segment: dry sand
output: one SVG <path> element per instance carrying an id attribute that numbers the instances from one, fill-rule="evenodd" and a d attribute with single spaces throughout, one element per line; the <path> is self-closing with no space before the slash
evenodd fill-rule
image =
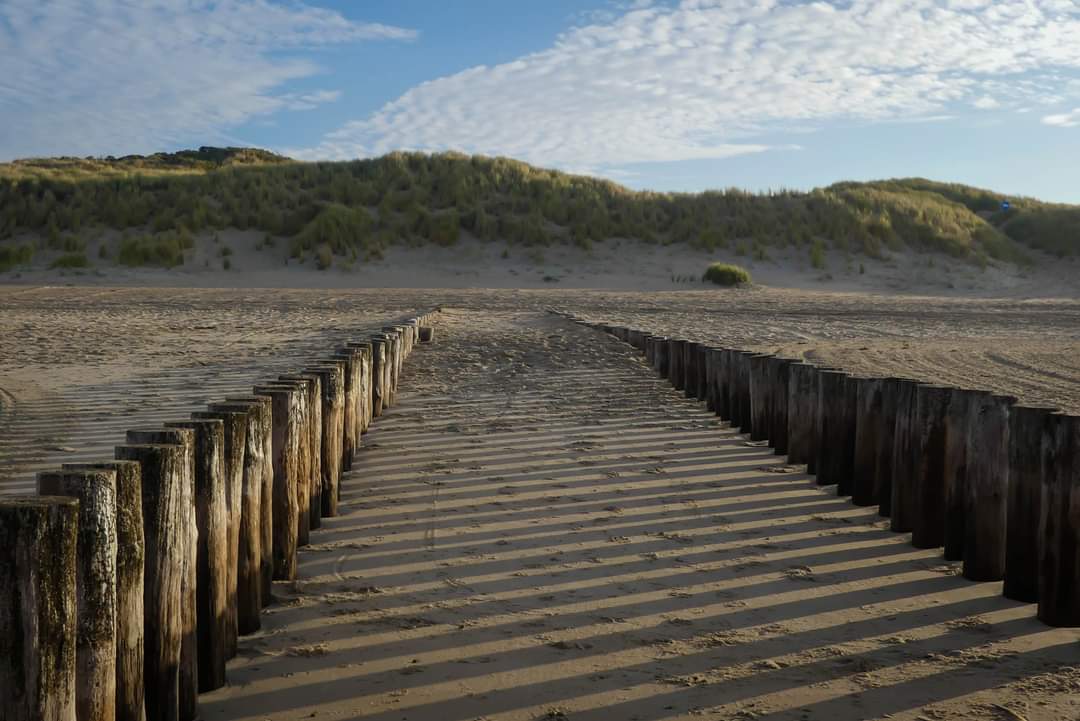
<path id="1" fill-rule="evenodd" d="M 436 345 L 419 349 L 409 361 L 400 405 L 379 421 L 344 486 L 342 516 L 328 520 L 302 555 L 300 582 L 278 585 L 261 633 L 247 639 L 229 671 L 231 686 L 202 698 L 206 719 L 370 718 L 375 719 L 723 719 L 1080 719 L 1080 633 L 1046 628 L 1033 618 L 1034 608 L 1002 599 L 999 583 L 968 583 L 934 551 L 917 551 L 865 509 L 854 508 L 668 389 L 625 345 L 542 313 L 554 306 L 719 343 L 779 349 L 847 367 L 991 387 L 1080 411 L 1080 300 L 1022 301 L 767 290 L 689 292 L 397 290 L 175 290 L 6 287 L 0 293 L 0 492 L 29 489 L 34 471 L 65 461 L 108 456 L 126 428 L 172 418 L 317 357 L 333 344 L 415 308 L 445 304 Z"/>

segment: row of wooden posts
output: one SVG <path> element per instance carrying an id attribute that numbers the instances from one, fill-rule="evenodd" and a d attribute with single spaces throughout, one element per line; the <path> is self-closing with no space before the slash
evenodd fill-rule
<path id="1" fill-rule="evenodd" d="M 38 496 L 0 497 L 0 717 L 10 721 L 190 721 L 199 717 L 197 695 L 225 685 L 226 661 L 237 653 L 238 637 L 260 629 L 260 610 L 272 602 L 272 581 L 296 578 L 298 547 L 308 544 L 310 531 L 337 512 L 341 472 L 350 470 L 354 454 L 373 419 L 395 403 L 402 364 L 417 342 L 431 341 L 433 310 L 390 325 L 363 341 L 346 343 L 298 373 L 283 375 L 161 428 L 130 431 L 110 462 L 70 465 L 38 475 Z"/>
<path id="2" fill-rule="evenodd" d="M 962 576 L 974 581 L 1004 581 L 1003 594 L 1013 600 L 1038 604 L 1038 617 L 1050 626 L 1080 627 L 1080 418 L 1048 407 L 1020 404 L 1015 397 L 894 377 L 864 377 L 790 358 L 650 334 L 643 330 L 563 316 L 607 332 L 641 350 L 649 364 L 687 397 L 704 401 L 708 408 L 755 441 L 765 441 L 792 464 L 805 464 L 819 485 L 835 485 L 838 496 L 850 496 L 856 506 L 876 506 L 895 532 L 910 533 L 915 548 L 943 548 L 946 560 L 962 561 Z"/>

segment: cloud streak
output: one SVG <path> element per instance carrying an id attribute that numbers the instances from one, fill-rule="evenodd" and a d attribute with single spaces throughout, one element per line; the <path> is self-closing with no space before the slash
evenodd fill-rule
<path id="1" fill-rule="evenodd" d="M 458 150 L 508 155 L 558 167 L 613 167 L 622 164 L 724 157 L 767 150 L 764 135 L 817 128 L 828 122 L 914 121 L 990 109 L 1000 111 L 1064 100 L 1054 94 L 1064 76 L 1074 79 L 1080 64 L 1080 6 L 1067 0 L 861 0 L 802 2 L 771 0 L 685 0 L 673 6 L 657 5 L 627 9 L 616 18 L 572 29 L 558 38 L 550 48 L 501 65 L 477 67 L 416 86 L 369 117 L 354 121 L 327 135 L 317 146 L 291 152 L 307 158 L 342 158 L 380 154 L 393 149 Z"/>
<path id="2" fill-rule="evenodd" d="M 254 117 L 285 110 L 307 110 L 337 99 L 339 90 L 322 90 L 301 94 L 277 94 L 283 84 L 316 74 L 322 69 L 299 54 L 329 44 L 374 40 L 410 40 L 416 33 L 403 28 L 352 21 L 336 12 L 295 2 L 259 0 L 3 0 L 0 11 L 0 160 L 29 155 L 90 154 L 145 152 L 193 140 L 211 142 L 224 137 L 223 132 Z"/>

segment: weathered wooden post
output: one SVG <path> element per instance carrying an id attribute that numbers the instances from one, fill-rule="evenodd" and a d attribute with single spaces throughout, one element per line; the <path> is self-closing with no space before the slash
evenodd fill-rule
<path id="1" fill-rule="evenodd" d="M 916 389 L 916 402 L 917 454 L 914 469 L 914 513 L 912 519 L 912 545 L 916 548 L 936 548 L 943 545 L 945 524 L 945 484 L 944 480 L 946 433 L 946 420 L 952 388 L 938 385 L 922 384 Z"/>
<path id="2" fill-rule="evenodd" d="M 117 460 L 139 461 L 141 469 L 145 556 L 143 608 L 145 709 L 147 721 L 175 721 L 181 717 L 181 649 L 186 630 L 183 591 L 186 580 L 190 517 L 183 502 L 189 498 L 193 474 L 187 447 L 173 444 L 121 445 L 114 450 Z"/>
<path id="3" fill-rule="evenodd" d="M 890 529 L 895 532 L 911 532 L 913 525 L 913 518 L 915 511 L 915 494 L 914 490 L 915 458 L 918 448 L 916 426 L 915 422 L 918 382 L 904 379 L 898 382 L 893 435 L 892 487 L 890 510 Z"/>
<path id="4" fill-rule="evenodd" d="M 320 508 L 312 508 L 312 514 L 329 517 L 337 515 L 339 485 L 342 466 L 343 440 L 345 433 L 345 366 L 343 361 L 330 365 L 321 365 L 308 370 L 318 374 L 320 378 L 321 398 L 321 417 L 322 425 L 320 451 Z"/>
<path id="5" fill-rule="evenodd" d="M 354 350 L 358 353 L 359 361 L 359 399 L 357 420 L 356 449 L 360 448 L 362 435 L 367 432 L 373 417 L 373 395 L 374 389 L 372 375 L 372 352 L 373 346 L 372 341 L 346 342 L 346 348 Z"/>
<path id="6" fill-rule="evenodd" d="M 707 357 L 710 348 L 702 343 L 697 343 L 696 348 L 697 390 L 696 399 L 703 402 L 707 402 L 708 390 Z"/>
<path id="7" fill-rule="evenodd" d="M 854 451 L 852 489 L 852 503 L 857 506 L 866 506 L 877 505 L 879 501 L 876 473 L 879 438 L 881 427 L 879 420 L 881 412 L 883 378 L 856 378 L 855 382 L 856 386 L 856 433 Z"/>
<path id="8" fill-rule="evenodd" d="M 837 494 L 846 496 L 854 461 L 854 450 L 852 441 L 849 397 L 850 389 L 857 388 L 857 380 L 846 373 L 838 371 L 824 371 L 819 374 L 818 414 L 819 424 L 818 433 L 819 441 L 816 468 L 818 485 L 837 485 Z"/>
<path id="9" fill-rule="evenodd" d="M 654 350 L 655 359 L 654 364 L 654 368 L 661 378 L 670 378 L 670 339 L 666 337 L 662 336 L 656 338 Z"/>
<path id="10" fill-rule="evenodd" d="M 225 496 L 225 456 L 224 423 L 219 419 L 199 419 L 165 424 L 171 428 L 186 428 L 194 431 L 195 509 L 198 536 L 196 573 L 198 677 L 199 692 L 207 692 L 224 686 L 227 651 L 228 561 L 228 518 Z"/>
<path id="11" fill-rule="evenodd" d="M 389 340 L 386 336 L 380 334 L 371 336 L 372 350 L 372 400 L 373 418 L 381 417 L 385 404 L 387 377 L 387 365 Z"/>
<path id="12" fill-rule="evenodd" d="M 401 348 L 400 333 L 394 326 L 384 326 L 381 331 L 388 339 L 388 356 L 386 365 L 388 370 L 387 389 L 387 395 L 384 401 L 384 407 L 396 405 L 398 383 L 401 367 Z"/>
<path id="13" fill-rule="evenodd" d="M 677 390 L 683 390 L 685 387 L 685 351 L 686 341 L 682 339 L 673 339 L 669 339 L 668 356 L 668 379 L 672 386 Z"/>
<path id="14" fill-rule="evenodd" d="M 704 348 L 705 385 L 704 398 L 706 409 L 716 414 L 718 405 L 718 368 L 720 360 L 720 349 L 709 346 Z"/>
<path id="15" fill-rule="evenodd" d="M 967 506 L 963 560 L 963 576 L 972 581 L 995 581 L 1004 578 L 1005 562 L 1006 508 L 1008 491 L 1009 435 L 1009 412 L 1016 399 L 1010 396 L 988 395 L 979 397 L 970 407 L 967 453 Z"/>
<path id="16" fill-rule="evenodd" d="M 300 422 L 302 429 L 299 460 L 300 477 L 297 486 L 299 508 L 297 542 L 300 547 L 308 545 L 310 541 L 310 530 L 322 524 L 317 520 L 312 524 L 312 508 L 321 509 L 321 470 L 322 396 L 321 383 L 318 376 L 309 373 L 280 375 L 279 382 L 300 384 L 303 392 L 300 410 Z"/>
<path id="17" fill-rule="evenodd" d="M 814 391 L 815 375 L 813 366 L 804 362 L 794 362 L 789 365 L 787 389 L 780 389 L 780 393 L 786 393 L 788 410 L 787 417 L 787 448 L 788 462 L 792 464 L 804 464 L 808 462 L 813 445 L 812 436 L 815 425 L 814 420 L 816 412 L 816 395 Z"/>
<path id="18" fill-rule="evenodd" d="M 133 461 L 112 461 L 92 464 L 71 463 L 62 465 L 64 471 L 110 471 L 116 474 L 116 534 L 118 550 L 116 564 L 116 646 L 115 677 L 116 681 L 115 712 L 117 721 L 145 721 L 144 688 L 143 621 L 144 565 L 145 561 L 142 507 L 142 479 L 140 463 Z"/>
<path id="19" fill-rule="evenodd" d="M 1038 601 L 1039 529 L 1041 518 L 1041 499 L 1043 479 L 1043 441 L 1053 422 L 1051 415 L 1057 411 L 1052 408 L 1016 404 L 1011 410 L 1009 422 L 1009 471 L 1006 522 L 1004 596 L 1011 599 L 1031 603 Z"/>
<path id="20" fill-rule="evenodd" d="M 945 526 L 944 555 L 947 560 L 962 560 L 966 534 L 966 516 L 968 512 L 967 457 L 969 426 L 972 406 L 980 397 L 989 396 L 989 391 L 956 389 L 951 397 L 945 423 Z"/>
<path id="21" fill-rule="evenodd" d="M 197 566 L 198 534 L 195 505 L 195 434 L 191 429 L 179 428 L 156 429 L 127 431 L 126 442 L 133 445 L 173 445 L 183 449 L 185 462 L 181 504 L 183 527 L 182 545 L 183 549 L 180 603 L 180 615 L 182 626 L 179 676 L 178 713 L 181 721 L 191 721 L 199 716 L 197 699 L 199 690 L 197 622 Z"/>
<path id="22" fill-rule="evenodd" d="M 750 375 L 751 359 L 760 354 L 750 351 L 741 351 L 737 357 L 737 371 L 736 386 L 739 397 L 739 406 L 740 410 L 739 427 L 742 433 L 750 433 L 753 425 L 751 397 L 751 380 Z"/>
<path id="23" fill-rule="evenodd" d="M 751 441 L 760 441 L 768 439 L 769 428 L 769 416 L 771 401 L 769 393 L 771 387 L 768 381 L 768 366 L 770 359 L 775 356 L 760 354 L 749 357 L 749 383 L 751 414 L 750 435 Z"/>
<path id="24" fill-rule="evenodd" d="M 360 385 L 362 378 L 362 358 L 359 349 L 345 347 L 340 349 L 332 356 L 332 360 L 344 362 L 344 397 L 342 429 L 341 472 L 346 472 L 351 469 L 354 455 L 359 445 L 362 421 L 360 419 L 361 408 Z"/>
<path id="25" fill-rule="evenodd" d="M 778 455 L 787 455 L 789 443 L 788 432 L 788 384 L 793 360 L 789 358 L 777 358 L 768 359 L 767 365 L 769 388 L 768 394 L 769 404 L 769 428 L 768 432 L 770 444 Z"/>
<path id="26" fill-rule="evenodd" d="M 1080 627 L 1080 510 L 1080 417 L 1054 413 L 1046 425 L 1041 446 L 1042 454 L 1042 484 L 1040 521 L 1038 531 L 1038 618 L 1047 624 L 1058 627 Z"/>
<path id="27" fill-rule="evenodd" d="M 684 359 L 684 377 L 683 388 L 685 397 L 691 399 L 696 399 L 698 396 L 698 387 L 700 376 L 699 362 L 700 358 L 699 350 L 700 344 L 693 341 L 687 341 L 683 347 Z"/>
<path id="28" fill-rule="evenodd" d="M 191 413 L 194 420 L 209 420 L 216 419 L 222 421 L 224 482 L 226 517 L 226 603 L 223 630 L 226 658 L 231 658 L 236 655 L 238 630 L 237 579 L 240 540 L 241 502 L 243 488 L 244 458 L 247 427 L 247 412 L 239 409 L 232 411 L 207 411 Z"/>
<path id="29" fill-rule="evenodd" d="M 742 406 L 739 382 L 743 351 L 736 349 L 730 349 L 726 352 L 728 357 L 725 366 L 726 373 L 725 384 L 727 391 L 727 400 L 729 411 L 729 424 L 734 428 L 739 429 L 742 418 Z"/>
<path id="30" fill-rule="evenodd" d="M 273 561 L 272 555 L 273 511 L 272 410 L 270 398 L 255 394 L 248 396 L 227 398 L 225 403 L 211 404 L 210 413 L 243 412 L 243 430 L 241 438 L 243 443 L 239 526 L 238 579 L 238 604 L 243 606 L 243 620 L 238 620 L 239 632 L 245 635 L 259 629 L 258 610 L 271 603 L 272 597 Z"/>
<path id="31" fill-rule="evenodd" d="M 76 572 L 79 502 L 71 497 L 0 496 L 0 708 L 6 721 L 76 721 Z"/>
<path id="32" fill-rule="evenodd" d="M 877 425 L 874 467 L 874 480 L 875 492 L 878 502 L 878 516 L 883 517 L 891 516 L 893 467 L 895 451 L 895 418 L 898 399 L 900 379 L 893 377 L 881 378 L 880 393 L 880 413 L 870 421 Z"/>
<path id="33" fill-rule="evenodd" d="M 114 721 L 116 693 L 115 671 L 116 649 L 116 570 L 117 548 L 116 525 L 116 472 L 110 470 L 40 472 L 37 477 L 37 490 L 40 496 L 65 496 L 77 499 L 79 503 L 76 561 L 76 715 L 80 721 Z"/>
<path id="34" fill-rule="evenodd" d="M 300 464 L 301 449 L 307 437 L 300 410 L 306 396 L 303 388 L 297 384 L 282 384 L 278 383 L 254 387 L 254 393 L 270 397 L 272 406 L 272 465 L 273 469 L 272 520 L 272 542 L 273 578 L 280 580 L 295 580 L 300 509 L 299 505 L 300 491 L 298 487 L 302 483 L 304 470 Z"/>
<path id="35" fill-rule="evenodd" d="M 716 388 L 715 409 L 716 416 L 723 421 L 730 420 L 731 412 L 728 368 L 730 349 L 720 348 L 716 352 L 715 374 L 716 372 L 715 383 Z"/>

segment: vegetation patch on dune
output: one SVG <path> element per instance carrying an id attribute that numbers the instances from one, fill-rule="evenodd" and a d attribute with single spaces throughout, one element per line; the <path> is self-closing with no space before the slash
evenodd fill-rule
<path id="1" fill-rule="evenodd" d="M 1026 198 L 1011 199 L 1009 210 L 1001 209 L 1002 196 L 986 190 L 919 179 L 837 184 L 807 192 L 785 190 L 760 194 L 733 189 L 692 194 L 633 191 L 610 181 L 541 169 L 516 160 L 457 154 L 394 153 L 378 158 L 345 162 L 298 162 L 264 151 L 239 148 L 202 148 L 196 151 L 105 159 L 57 158 L 0 164 L 0 241 L 27 232 L 51 239 L 79 236 L 91 229 L 109 228 L 136 234 L 119 253 L 127 264 L 176 265 L 176 238 L 227 228 L 260 230 L 269 237 L 289 237 L 293 258 L 313 258 L 323 267 L 326 250 L 351 262 L 379 256 L 393 243 L 454 245 L 462 234 L 527 246 L 570 243 L 585 247 L 610 238 L 628 238 L 661 244 L 682 243 L 709 251 L 725 248 L 762 261 L 770 257 L 769 248 L 793 247 L 820 268 L 827 250 L 878 257 L 906 248 L 983 261 L 990 258 L 1023 262 L 1028 246 L 1067 256 L 1080 251 L 1080 206 L 1053 205 Z"/>
<path id="2" fill-rule="evenodd" d="M 708 267 L 703 275 L 703 280 L 722 286 L 729 287 L 740 285 L 750 284 L 752 281 L 751 273 L 741 266 L 730 264 L 717 262 L 712 264 Z"/>

